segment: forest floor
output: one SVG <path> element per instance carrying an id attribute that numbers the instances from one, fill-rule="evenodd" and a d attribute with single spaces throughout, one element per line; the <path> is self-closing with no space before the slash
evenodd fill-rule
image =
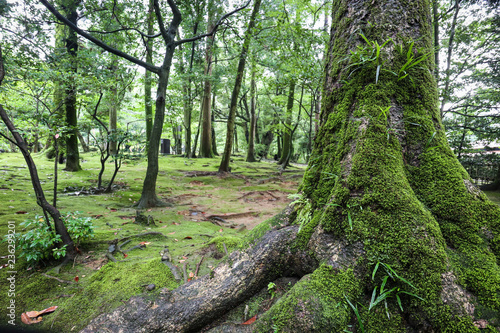
<path id="1" fill-rule="evenodd" d="M 88 194 L 95 187 L 100 166 L 98 154 L 93 153 L 81 154 L 83 171 L 66 173 L 59 164 L 57 206 L 64 215 L 92 217 L 96 237 L 79 245 L 80 252 L 76 259 L 58 272 L 54 268 L 58 262 L 48 261 L 29 268 L 25 259 L 16 251 L 15 269 L 5 266 L 8 262 L 7 242 L 0 242 L 0 285 L 1 289 L 0 306 L 0 327 L 10 320 L 5 309 L 14 301 L 15 307 L 15 323 L 22 326 L 21 315 L 28 311 L 38 311 L 54 306 L 59 306 L 55 313 L 45 314 L 42 322 L 33 325 L 38 329 L 61 332 L 79 331 L 94 317 L 120 305 L 134 295 L 145 293 L 151 294 L 164 293 L 189 280 L 209 273 L 227 252 L 237 248 L 247 231 L 281 211 L 292 200 L 288 196 L 296 192 L 305 169 L 305 165 L 293 165 L 281 173 L 274 162 L 246 163 L 243 157 L 234 157 L 231 174 L 221 177 L 216 174 L 220 159 L 188 159 L 172 156 L 161 156 L 156 194 L 172 206 L 143 210 L 142 214 L 153 217 L 155 225 L 144 226 L 134 223 L 137 212 L 133 205 L 140 198 L 146 167 L 145 160 L 126 160 L 115 179 L 117 187 L 113 193 L 96 195 Z M 16 233 L 24 231 L 22 221 L 39 219 L 43 211 L 37 206 L 27 167 L 21 154 L 1 153 L 0 158 L 0 234 L 3 238 L 14 225 Z M 46 196 L 52 203 L 54 163 L 35 153 L 34 157 Z M 112 173 L 114 164 L 107 163 L 103 180 L 105 186 Z M 11 290 L 12 275 L 15 279 L 15 295 L 4 297 Z M 119 245 L 121 251 L 109 252 L 111 245 Z M 155 284 L 154 290 L 147 290 L 150 284 Z"/>
<path id="2" fill-rule="evenodd" d="M 57 262 L 47 261 L 30 268 L 17 251 L 14 269 L 4 266 L 8 263 L 7 242 L 0 242 L 0 309 L 0 328 L 11 320 L 6 309 L 14 303 L 16 325 L 21 325 L 21 315 L 28 311 L 38 311 L 54 306 L 59 307 L 52 313 L 44 315 L 42 322 L 32 325 L 38 329 L 54 332 L 76 332 L 83 328 L 91 319 L 104 312 L 108 312 L 127 301 L 131 296 L 141 294 L 155 295 L 168 292 L 186 281 L 209 273 L 226 253 L 238 248 L 248 230 L 279 212 L 292 200 L 289 196 L 298 190 L 305 165 L 293 165 L 282 173 L 273 162 L 246 163 L 243 157 L 233 157 L 232 174 L 221 177 L 216 174 L 220 159 L 188 159 L 172 156 L 161 156 L 157 186 L 157 194 L 172 206 L 143 210 L 142 214 L 153 217 L 155 224 L 147 226 L 134 223 L 137 212 L 133 205 L 140 198 L 146 167 L 145 160 L 126 160 L 115 179 L 117 187 L 113 193 L 96 195 L 87 193 L 95 186 L 100 167 L 98 155 L 92 153 L 82 154 L 82 171 L 72 173 L 61 170 L 58 174 L 58 207 L 64 215 L 92 216 L 96 237 L 79 245 L 80 253 L 73 262 L 56 271 Z M 24 231 L 21 222 L 40 218 L 41 210 L 37 205 L 25 163 L 20 154 L 2 153 L 0 159 L 0 234 L 3 238 L 14 225 L 16 233 Z M 47 198 L 52 202 L 54 171 L 54 162 L 47 160 L 42 154 L 34 157 Z M 272 296 L 266 288 L 249 309 L 242 309 L 236 319 L 241 323 L 271 304 Z M 108 181 L 114 165 L 107 162 L 103 181 Z M 489 197 L 500 205 L 500 192 L 489 192 Z M 110 247 L 119 245 L 121 251 L 110 252 Z M 290 282 L 285 281 L 277 290 L 285 289 Z M 13 284 L 15 292 L 7 297 Z"/>

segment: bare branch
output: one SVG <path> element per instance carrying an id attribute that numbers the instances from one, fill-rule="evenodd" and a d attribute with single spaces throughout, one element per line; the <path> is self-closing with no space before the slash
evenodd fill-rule
<path id="1" fill-rule="evenodd" d="M 188 39 L 183 39 L 179 41 L 176 42 L 176 45 L 180 45 L 186 43 L 192 42 L 200 39 L 214 35 L 219 27 L 225 19 L 238 12 L 245 8 L 250 4 L 251 0 L 249 0 L 245 5 L 230 12 L 222 16 L 215 25 L 211 32 L 193 37 Z"/>
<path id="2" fill-rule="evenodd" d="M 56 18 L 68 26 L 77 33 L 105 50 L 118 56 L 128 60 L 150 71 L 155 73 L 159 73 L 159 68 L 151 64 L 147 63 L 128 54 L 118 50 L 110 46 L 98 39 L 89 34 L 76 26 L 61 14 L 46 0 L 39 0 L 39 2 L 43 4 Z"/>

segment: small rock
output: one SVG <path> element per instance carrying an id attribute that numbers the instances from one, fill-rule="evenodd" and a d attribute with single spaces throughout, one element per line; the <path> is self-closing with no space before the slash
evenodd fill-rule
<path id="1" fill-rule="evenodd" d="M 155 289 L 156 288 L 155 284 L 151 284 L 147 285 L 146 289 L 149 291 L 151 291 Z"/>

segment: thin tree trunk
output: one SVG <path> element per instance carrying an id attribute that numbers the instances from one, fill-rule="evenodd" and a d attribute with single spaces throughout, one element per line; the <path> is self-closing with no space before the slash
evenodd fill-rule
<path id="1" fill-rule="evenodd" d="M 78 131 L 77 124 L 78 120 L 76 103 L 77 101 L 76 95 L 77 93 L 75 81 L 66 83 L 65 97 L 64 102 L 66 117 L 66 124 L 69 129 L 66 135 L 66 171 L 77 171 L 81 170 L 79 158 L 79 149 L 77 131 Z M 77 33 L 65 26 L 65 36 L 67 54 L 69 55 L 71 66 L 71 70 L 75 75 L 77 71 L 76 59 L 78 48 Z M 80 1 L 78 0 L 72 0 L 67 7 L 66 5 L 67 17 L 75 26 L 77 23 L 78 15 L 76 9 Z"/>
<path id="2" fill-rule="evenodd" d="M 82 135 L 80 131 L 77 131 L 78 138 L 80 143 L 82 147 L 83 152 L 89 152 L 89 148 Z"/>
<path id="3" fill-rule="evenodd" d="M 248 27 L 245 33 L 242 49 L 240 53 L 237 73 L 233 90 L 231 97 L 230 109 L 227 124 L 226 141 L 222 159 L 218 172 L 229 172 L 230 157 L 233 146 L 233 138 L 235 130 L 235 125 L 236 109 L 238 100 L 238 96 L 241 88 L 241 83 L 243 78 L 247 54 L 249 50 L 250 42 L 255 24 L 255 20 L 261 4 L 261 0 L 255 0 L 254 5 L 249 22 Z"/>
<path id="4" fill-rule="evenodd" d="M 289 160 L 292 150 L 292 114 L 294 102 L 294 95 L 296 82 L 295 79 L 291 79 L 289 87 L 289 91 L 288 96 L 286 113 L 283 132 L 283 142 L 280 159 L 279 158 L 278 164 L 285 168 L 288 164 Z"/>
<path id="5" fill-rule="evenodd" d="M 453 47 L 455 32 L 457 24 L 457 20 L 460 9 L 460 4 L 461 0 L 456 0 L 454 7 L 454 12 L 450 30 L 449 35 L 446 67 L 444 80 L 445 84 L 443 89 L 441 93 L 442 96 L 440 109 L 440 113 L 441 119 L 444 115 L 444 108 L 449 99 L 449 90 L 451 74 L 450 67 L 451 69 L 451 61 L 454 48 Z"/>
<path id="6" fill-rule="evenodd" d="M 200 143 L 200 152 L 199 157 L 206 158 L 211 158 L 215 156 L 212 150 L 212 137 L 211 96 L 211 85 L 213 44 L 215 36 L 212 36 L 207 39 L 205 55 L 205 69 L 204 73 L 205 77 L 204 84 L 202 108 L 201 112 L 202 116 L 201 136 Z M 212 30 L 215 24 L 214 20 L 215 14 L 215 9 L 213 8 L 214 2 L 209 3 L 208 27 L 208 31 Z"/>
<path id="7" fill-rule="evenodd" d="M 151 73 L 149 70 L 145 70 L 144 94 L 145 112 L 146 136 L 146 153 L 149 149 L 149 143 L 151 139 L 151 135 L 153 123 L 153 103 L 151 94 L 152 82 Z M 154 5 L 153 0 L 149 0 L 148 4 L 147 27 L 148 35 L 154 35 Z M 153 63 L 153 40 L 150 38 L 148 38 L 146 44 L 146 63 Z"/>
<path id="8" fill-rule="evenodd" d="M 256 117 L 256 84 L 255 80 L 256 72 L 255 56 L 252 54 L 251 74 L 250 91 L 250 124 L 248 145 L 246 161 L 249 162 L 256 162 L 257 160 L 255 156 L 255 147 L 256 125 L 257 120 Z"/>

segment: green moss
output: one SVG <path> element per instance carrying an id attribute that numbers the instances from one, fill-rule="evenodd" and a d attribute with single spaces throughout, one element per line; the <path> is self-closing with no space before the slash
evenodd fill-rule
<path id="1" fill-rule="evenodd" d="M 360 285 L 358 280 L 351 269 L 336 273 L 331 267 L 323 265 L 310 275 L 301 279 L 297 284 L 259 319 L 256 325 L 257 332 L 268 332 L 270 327 L 276 327 L 282 332 L 316 331 L 321 332 L 341 332 L 346 328 L 351 318 L 351 310 L 345 306 L 345 296 L 351 299 L 357 299 L 360 292 Z"/>
<path id="2" fill-rule="evenodd" d="M 226 248 L 229 253 L 240 246 L 242 242 L 242 241 L 241 237 L 238 237 L 229 235 L 225 235 L 223 236 L 219 236 L 212 239 L 208 242 L 208 246 L 210 244 L 215 244 L 215 245 L 217 249 L 220 253 L 225 254 L 224 243 L 226 246 Z"/>

